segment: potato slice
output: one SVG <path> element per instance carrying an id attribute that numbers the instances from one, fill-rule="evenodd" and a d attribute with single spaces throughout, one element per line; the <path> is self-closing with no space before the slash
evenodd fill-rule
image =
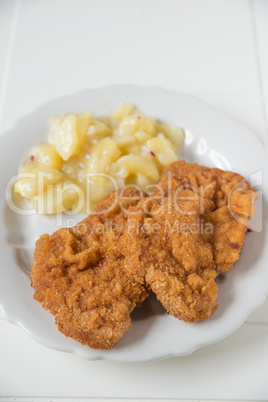
<path id="1" fill-rule="evenodd" d="M 121 152 L 115 140 L 109 137 L 105 137 L 97 142 L 93 147 L 91 153 L 85 166 L 85 170 L 88 172 L 105 173 L 109 173 L 110 168 L 113 162 L 114 162 L 121 156 Z"/>
<path id="2" fill-rule="evenodd" d="M 107 126 L 107 125 L 100 121 L 94 120 L 92 120 L 89 125 L 87 132 L 87 135 L 91 137 L 96 137 L 107 136 L 111 134 L 111 128 Z"/>
<path id="3" fill-rule="evenodd" d="M 117 109 L 112 113 L 112 117 L 116 119 L 117 120 L 121 120 L 125 117 L 131 114 L 133 114 L 135 108 L 134 107 L 132 104 L 121 103 Z"/>
<path id="4" fill-rule="evenodd" d="M 171 143 L 163 134 L 158 134 L 158 136 L 151 139 L 147 141 L 146 145 L 149 149 L 150 151 L 155 157 L 162 166 L 167 166 L 178 159 L 176 155 L 174 146 Z"/>
<path id="5" fill-rule="evenodd" d="M 32 148 L 29 153 L 29 159 L 38 163 L 41 164 L 58 169 L 59 169 L 63 161 L 59 154 L 54 146 L 53 146 L 49 144 L 45 143 L 41 145 L 33 148 Z"/>
<path id="6" fill-rule="evenodd" d="M 154 119 L 151 118 L 143 115 L 133 114 L 123 118 L 115 131 L 120 135 L 133 135 L 139 131 L 141 131 L 152 136 L 156 133 L 155 127 L 155 123 Z"/>
<path id="7" fill-rule="evenodd" d="M 116 175 L 117 178 L 125 179 L 131 175 L 137 176 L 139 174 L 144 175 L 155 183 L 159 180 L 160 176 L 159 172 L 156 165 L 153 160 L 142 156 L 132 155 L 127 155 L 122 157 L 116 162 L 118 169 Z"/>
<path id="8" fill-rule="evenodd" d="M 86 137 L 87 132 L 91 119 L 91 113 L 86 114 L 81 116 L 76 116 L 72 114 L 67 115 L 62 119 L 56 118 L 51 120 L 51 130 L 49 136 L 49 142 L 52 146 L 53 144 L 58 152 L 64 161 L 68 160 L 72 156 L 78 153 Z"/>
<path id="9" fill-rule="evenodd" d="M 75 213 L 79 213 L 83 211 L 85 202 L 84 192 L 82 191 L 81 187 L 73 183 L 69 182 L 62 182 L 55 185 L 50 185 L 45 189 L 37 194 L 33 195 L 30 199 L 32 203 L 34 208 L 39 214 L 43 214 L 47 215 L 65 212 L 71 210 Z"/>
<path id="10" fill-rule="evenodd" d="M 159 133 L 163 133 L 171 142 L 175 147 L 176 151 L 176 154 L 180 152 L 183 146 L 185 139 L 185 134 L 184 130 L 180 127 L 172 125 L 164 124 L 165 123 L 156 122 L 156 129 Z"/>
<path id="11" fill-rule="evenodd" d="M 62 176 L 61 172 L 54 168 L 43 165 L 38 165 L 34 163 L 28 165 L 22 166 L 19 171 L 18 179 L 14 185 L 14 192 L 19 194 L 23 197 L 30 199 L 29 198 L 41 191 L 49 184 L 53 184 L 59 181 Z"/>

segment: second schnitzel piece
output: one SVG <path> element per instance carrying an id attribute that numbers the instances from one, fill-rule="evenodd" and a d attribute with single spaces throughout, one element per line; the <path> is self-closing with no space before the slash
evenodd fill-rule
<path id="1" fill-rule="evenodd" d="M 243 177 L 238 174 L 179 161 L 175 162 L 165 169 L 158 187 L 148 198 L 140 202 L 136 208 L 143 209 L 133 219 L 137 221 L 131 224 L 120 240 L 121 245 L 127 250 L 131 250 L 132 255 L 125 259 L 126 271 L 131 273 L 136 280 L 149 285 L 168 312 L 176 317 L 189 322 L 203 320 L 209 317 L 217 309 L 217 287 L 215 279 L 220 270 L 229 271 L 238 259 L 244 241 L 249 218 L 254 212 L 253 204 L 257 196 L 256 192 Z"/>
<path id="2" fill-rule="evenodd" d="M 75 227 L 68 229 L 61 229 L 50 236 L 46 234 L 37 241 L 31 273 L 32 284 L 35 290 L 34 298 L 42 303 L 42 307 L 49 310 L 55 317 L 59 330 L 67 336 L 72 338 L 95 349 L 109 349 L 117 344 L 120 339 L 129 329 L 131 325 L 130 314 L 133 309 L 142 303 L 149 293 L 148 287 L 133 280 L 125 274 L 123 267 L 124 257 L 117 248 L 117 243 L 125 229 L 129 207 L 135 205 L 145 195 L 135 189 L 124 189 L 119 193 L 112 193 L 105 197 L 92 214 Z"/>
<path id="3" fill-rule="evenodd" d="M 223 271 L 228 271 L 239 258 L 240 251 L 245 240 L 245 235 L 249 222 L 249 218 L 252 217 L 255 211 L 254 204 L 257 198 L 257 193 L 249 184 L 245 178 L 238 174 L 233 172 L 201 166 L 195 163 L 191 164 L 184 161 L 178 161 L 173 163 L 165 169 L 162 175 L 159 187 L 162 189 L 165 195 L 169 194 L 171 188 L 174 193 L 174 187 L 178 191 L 183 188 L 188 188 L 197 194 L 202 198 L 213 202 L 214 206 L 213 210 L 203 214 L 204 221 L 213 224 L 214 228 L 214 232 L 209 234 L 203 233 L 204 239 L 212 244 L 214 259 L 219 269 Z"/>
<path id="4" fill-rule="evenodd" d="M 132 208 L 132 213 L 136 209 L 136 214 L 132 214 L 128 221 L 128 225 L 124 234 L 120 239 L 119 246 L 121 252 L 125 255 L 124 269 L 135 281 L 149 285 L 166 310 L 177 318 L 190 322 L 207 319 L 217 308 L 217 293 L 218 289 L 215 280 L 218 272 L 213 257 L 212 247 L 210 243 L 205 241 L 199 233 L 201 224 L 200 211 L 207 212 L 213 208 L 213 203 L 207 200 L 203 200 L 191 190 L 184 189 L 180 190 L 180 199 L 178 205 L 173 197 L 164 197 L 156 189 L 151 196 L 140 202 L 137 206 Z"/>

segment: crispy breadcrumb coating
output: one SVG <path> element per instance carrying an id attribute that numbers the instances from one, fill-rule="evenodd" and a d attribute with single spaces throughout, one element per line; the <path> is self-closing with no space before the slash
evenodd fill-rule
<path id="1" fill-rule="evenodd" d="M 141 212 L 135 217 L 136 223 L 132 221 L 130 230 L 126 231 L 120 240 L 121 247 L 126 251 L 131 249 L 131 256 L 126 258 L 124 263 L 127 271 L 138 281 L 149 285 L 166 310 L 177 318 L 190 322 L 204 320 L 217 310 L 217 293 L 218 289 L 215 280 L 220 270 L 228 272 L 239 258 L 248 225 L 248 218 L 252 216 L 254 212 L 253 204 L 257 197 L 257 193 L 241 175 L 216 169 L 212 169 L 183 161 L 179 161 L 172 164 L 164 170 L 158 188 L 147 198 L 139 203 L 135 208 Z"/>
<path id="2" fill-rule="evenodd" d="M 213 207 L 213 203 L 207 200 L 203 200 L 191 191 L 182 189 L 179 194 L 180 199 L 178 208 L 174 197 L 162 197 L 156 192 L 133 208 L 143 212 L 131 218 L 128 228 L 120 239 L 119 245 L 120 249 L 125 256 L 124 269 L 133 279 L 143 284 L 149 285 L 166 310 L 177 318 L 190 322 L 204 320 L 214 313 L 217 308 L 217 294 L 218 288 L 215 281 L 218 271 L 213 258 L 212 245 L 205 241 L 200 234 L 200 210 L 208 211 Z"/>
<path id="3" fill-rule="evenodd" d="M 141 194 L 137 190 L 125 189 L 120 193 L 113 193 L 104 198 L 93 213 L 75 227 L 68 229 L 61 229 L 50 236 L 46 234 L 37 241 L 31 273 L 32 284 L 35 290 L 34 298 L 42 303 L 42 307 L 49 310 L 55 317 L 59 330 L 67 336 L 72 338 L 95 349 L 109 349 L 117 344 L 120 339 L 131 327 L 130 313 L 137 306 L 149 295 L 149 289 L 125 275 L 123 268 L 124 257 L 117 248 L 117 241 L 124 229 L 128 208 L 139 201 Z"/>
<path id="4" fill-rule="evenodd" d="M 215 204 L 213 210 L 201 216 L 207 223 L 210 222 L 214 227 L 213 234 L 203 234 L 204 238 L 212 244 L 214 259 L 219 269 L 223 271 L 228 271 L 239 258 L 240 251 L 245 240 L 245 235 L 249 222 L 255 211 L 254 203 L 257 198 L 257 193 L 242 176 L 236 173 L 227 171 L 223 171 L 217 168 L 210 168 L 194 164 L 187 163 L 184 161 L 179 161 L 173 163 L 164 170 L 159 186 L 167 194 L 170 187 L 177 187 L 177 191 L 182 188 L 189 188 L 203 198 L 211 201 Z"/>
<path id="5" fill-rule="evenodd" d="M 80 342 L 96 349 L 108 349 L 116 345 L 131 326 L 130 313 L 135 307 L 140 305 L 152 290 L 169 314 L 187 322 L 201 321 L 210 317 L 217 309 L 217 295 L 218 289 L 215 280 L 220 271 L 229 271 L 238 259 L 244 241 L 249 219 L 254 213 L 254 203 L 258 194 L 241 175 L 179 161 L 172 164 L 164 170 L 158 186 L 149 197 L 137 190 L 124 188 L 107 196 L 86 219 L 71 229 L 61 229 L 51 235 L 44 235 L 37 241 L 31 273 L 32 284 L 35 290 L 34 298 L 55 315 L 56 322 L 60 331 Z"/>

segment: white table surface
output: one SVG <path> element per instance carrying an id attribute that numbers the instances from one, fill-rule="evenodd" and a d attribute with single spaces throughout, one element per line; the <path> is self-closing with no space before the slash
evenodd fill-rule
<path id="1" fill-rule="evenodd" d="M 0 0 L 0 132 L 6 131 L 20 116 L 28 113 L 48 99 L 85 88 L 124 83 L 143 85 L 154 85 L 191 94 L 200 98 L 209 104 L 229 114 L 253 131 L 267 148 L 268 137 L 268 0 L 81 0 Z M 268 298 L 264 304 L 233 334 L 219 343 L 200 349 L 189 356 L 142 364 L 126 364 L 101 361 L 90 362 L 69 354 L 55 351 L 38 344 L 22 329 L 0 319 L 0 400 L 36 401 L 43 397 L 50 401 L 60 397 L 78 401 L 85 397 L 99 402 L 106 398 L 138 398 L 192 400 L 268 400 Z"/>

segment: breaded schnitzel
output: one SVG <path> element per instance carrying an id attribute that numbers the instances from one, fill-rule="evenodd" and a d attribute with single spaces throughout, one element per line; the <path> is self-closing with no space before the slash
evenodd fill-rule
<path id="1" fill-rule="evenodd" d="M 59 330 L 67 336 L 72 338 L 95 349 L 111 349 L 131 327 L 130 312 L 149 295 L 149 289 L 126 275 L 123 269 L 124 258 L 117 246 L 117 242 L 125 228 L 128 207 L 135 204 L 145 195 L 134 189 L 125 189 L 118 193 L 112 193 L 105 197 L 92 214 L 75 227 L 68 229 L 61 229 L 50 236 L 45 234 L 37 241 L 31 273 L 32 284 L 35 290 L 34 298 L 42 303 L 42 307 L 49 310 L 55 317 Z"/>
<path id="2" fill-rule="evenodd" d="M 249 218 L 254 214 L 253 204 L 257 197 L 257 193 L 242 176 L 235 173 L 205 167 L 180 161 L 172 164 L 164 170 L 159 185 L 149 197 L 134 189 L 122 189 L 105 197 L 92 214 L 74 228 L 68 229 L 61 229 L 50 236 L 44 235 L 37 242 L 31 274 L 32 283 L 35 289 L 34 298 L 54 314 L 60 331 L 82 343 L 96 349 L 108 349 L 114 346 L 132 325 L 129 315 L 136 305 L 140 305 L 152 289 L 168 313 L 187 322 L 205 320 L 217 310 L 217 295 L 218 289 L 215 280 L 220 270 L 228 271 L 238 259 L 244 240 Z"/>
<path id="3" fill-rule="evenodd" d="M 213 254 L 211 244 L 203 240 L 199 232 L 200 218 L 200 209 L 204 207 L 204 212 L 208 211 L 213 207 L 213 203 L 207 200 L 203 201 L 199 196 L 187 189 L 181 189 L 180 196 L 179 209 L 173 197 L 161 197 L 157 191 L 133 208 L 139 210 L 138 214 L 128 219 L 128 227 L 119 242 L 120 251 L 125 255 L 124 266 L 125 271 L 135 280 L 143 284 L 148 284 L 166 310 L 177 318 L 190 322 L 204 320 L 214 313 L 217 308 L 217 286 L 214 280 L 218 273 L 216 265 L 213 259 Z"/>
<path id="4" fill-rule="evenodd" d="M 214 209 L 208 213 L 203 214 L 203 218 L 206 222 L 210 222 L 214 227 L 213 234 L 203 234 L 204 238 L 212 244 L 214 259 L 219 269 L 223 271 L 228 271 L 239 258 L 239 254 L 245 239 L 245 234 L 248 226 L 249 218 L 253 216 L 255 209 L 253 205 L 257 198 L 257 193 L 242 176 L 236 173 L 221 170 L 217 168 L 210 168 L 194 164 L 187 163 L 184 161 L 178 161 L 173 163 L 164 170 L 159 186 L 168 195 L 169 189 L 177 186 L 178 190 L 182 188 L 189 188 L 201 197 L 214 202 Z"/>
<path id="5" fill-rule="evenodd" d="M 135 230 L 126 231 L 120 240 L 121 247 L 131 251 L 131 256 L 125 259 L 126 271 L 131 273 L 136 280 L 149 285 L 156 295 L 158 299 L 169 313 L 185 321 L 197 321 L 206 319 L 217 310 L 217 287 L 215 280 L 219 270 L 228 271 L 238 259 L 245 238 L 245 234 L 248 224 L 248 217 L 253 215 L 254 209 L 253 204 L 257 196 L 256 192 L 243 177 L 235 173 L 212 169 L 180 161 L 175 162 L 165 169 L 158 187 L 149 197 L 139 203 L 135 208 L 140 211 L 129 226 Z M 142 228 L 137 232 L 136 227 Z"/>

